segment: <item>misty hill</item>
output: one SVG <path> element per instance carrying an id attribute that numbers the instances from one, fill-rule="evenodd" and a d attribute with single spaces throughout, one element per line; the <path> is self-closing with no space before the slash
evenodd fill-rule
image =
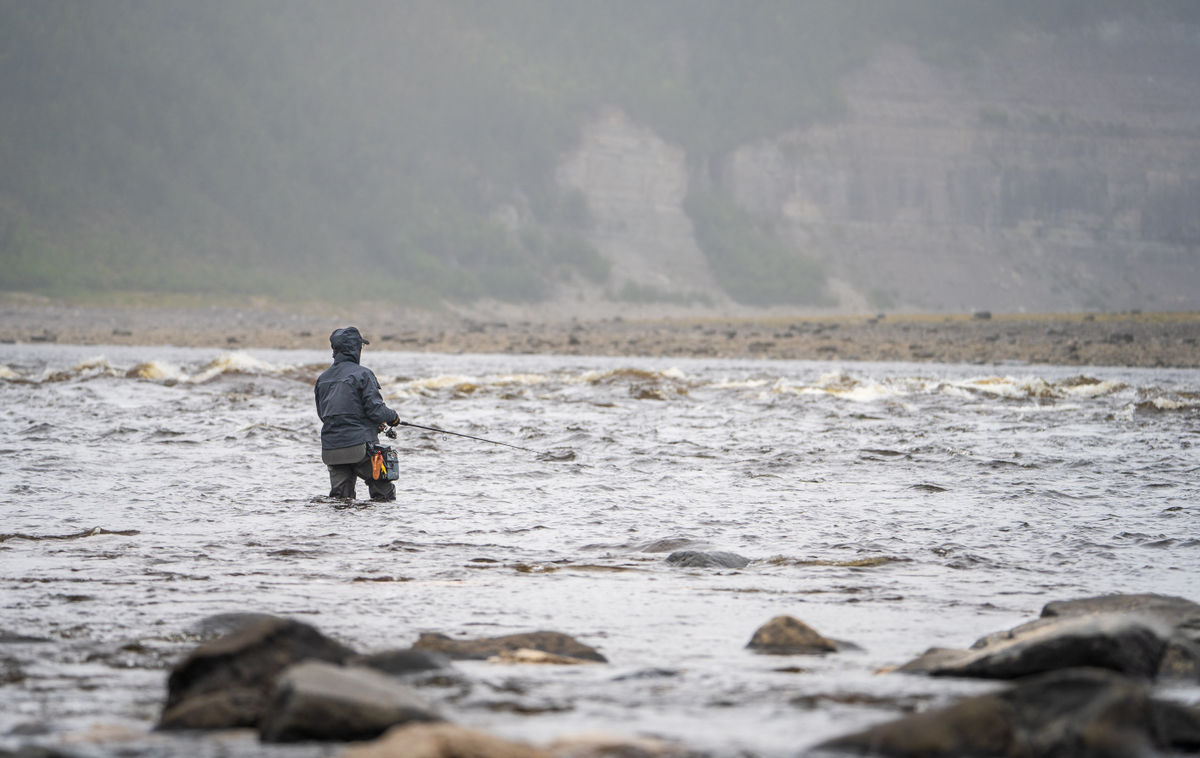
<path id="1" fill-rule="evenodd" d="M 136 290 L 337 298 L 365 296 L 419 304 L 484 297 L 529 302 L 599 296 L 636 301 L 898 308 L 1200 308 L 1200 6 L 1181 0 L 912 0 L 896 3 L 819 0 L 808 2 L 477 0 L 316 2 L 0 1 L 0 288 L 59 293 Z"/>

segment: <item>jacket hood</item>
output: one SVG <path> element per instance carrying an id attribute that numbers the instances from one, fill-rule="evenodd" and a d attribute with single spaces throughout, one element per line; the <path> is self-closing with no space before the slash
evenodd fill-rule
<path id="1" fill-rule="evenodd" d="M 335 360 L 351 360 L 357 363 L 360 358 L 362 346 L 369 343 L 354 326 L 334 330 L 330 336 L 330 343 Z"/>

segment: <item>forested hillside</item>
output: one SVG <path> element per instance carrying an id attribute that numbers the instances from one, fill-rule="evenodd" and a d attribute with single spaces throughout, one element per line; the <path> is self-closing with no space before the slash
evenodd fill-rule
<path id="1" fill-rule="evenodd" d="M 591 211 L 584 195 L 555 181 L 556 164 L 600 109 L 616 106 L 684 150 L 693 181 L 686 209 L 719 288 L 740 303 L 827 303 L 822 267 L 733 205 L 718 166 L 734 147 L 841 115 L 841 78 L 885 43 L 902 42 L 943 65 L 965 68 L 999 36 L 1015 31 L 1044 32 L 1127 14 L 1200 24 L 1200 5 L 1186 0 L 914 0 L 892 3 L 851 0 L 728 2 L 721 0 L 578 0 L 317 1 L 0 0 L 0 288 L 68 295 L 99 291 L 154 291 L 341 298 L 354 294 L 426 304 L 442 299 L 538 301 L 564 285 L 609 289 L 612 297 L 654 297 L 653 290 L 616 289 L 609 261 L 590 240 Z"/>

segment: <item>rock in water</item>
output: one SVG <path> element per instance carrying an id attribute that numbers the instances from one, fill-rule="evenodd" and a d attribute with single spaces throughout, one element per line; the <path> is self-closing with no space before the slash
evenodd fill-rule
<path id="1" fill-rule="evenodd" d="M 525 744 L 509 741 L 481 732 L 445 723 L 419 724 L 394 728 L 374 742 L 352 746 L 339 754 L 338 758 L 550 758 L 549 754 Z"/>
<path id="2" fill-rule="evenodd" d="M 1200 605 L 1184 598 L 1154 594 L 1118 594 L 1062 601 L 1053 601 L 1045 605 L 1041 613 L 1042 618 L 1065 617 L 1096 613 L 1135 613 L 1154 616 L 1177 626 L 1190 621 L 1200 622 Z M 1196 632 L 1200 635 L 1200 623 L 1196 628 Z"/>
<path id="3" fill-rule="evenodd" d="M 393 726 L 416 722 L 442 721 L 441 716 L 416 692 L 384 674 L 366 668 L 342 667 L 319 661 L 307 661 L 291 667 L 279 676 L 274 693 L 260 721 L 260 736 L 266 742 L 286 742 L 306 740 L 327 740 L 352 741 L 376 738 Z"/>
<path id="4" fill-rule="evenodd" d="M 455 640 L 443 634 L 433 633 L 422 633 L 412 649 L 440 653 L 454 659 L 473 659 L 484 660 L 505 653 L 527 648 L 557 655 L 599 662 L 607 662 L 606 658 L 595 649 L 579 642 L 566 634 L 548 631 L 533 632 L 472 640 Z"/>
<path id="5" fill-rule="evenodd" d="M 189 631 L 204 640 L 208 640 L 233 633 L 260 621 L 277 618 L 270 614 L 258 612 L 231 612 L 218 614 L 206 617 L 190 627 Z"/>
<path id="6" fill-rule="evenodd" d="M 358 656 L 347 661 L 347 665 L 361 666 L 377 670 L 390 675 L 399 676 L 446 668 L 451 665 L 446 657 L 437 653 L 409 648 L 384 651 L 367 655 Z"/>
<path id="7" fill-rule="evenodd" d="M 907 673 L 927 673 L 931 675 L 1010 679 L 1072 667 L 1097 667 L 1135 676 L 1150 678 L 1156 674 L 1170 635 L 1170 628 L 1151 619 L 1121 616 L 1067 618 L 1060 623 L 1021 633 L 1009 639 L 966 651 L 934 650 L 903 666 L 899 671 Z"/>
<path id="8" fill-rule="evenodd" d="M 665 561 L 669 564 L 689 568 L 744 568 L 750 563 L 749 559 L 731 552 L 717 551 L 708 552 L 687 550 L 672 552 Z"/>
<path id="9" fill-rule="evenodd" d="M 1117 595 L 1048 603 L 1040 619 L 982 638 L 967 650 L 933 649 L 900 668 L 900 672 L 988 678 L 1013 678 L 1072 667 L 1098 667 L 1140 677 L 1170 676 L 1200 681 L 1200 606 L 1184 599 L 1155 595 Z"/>
<path id="10" fill-rule="evenodd" d="M 1036 758 L 1135 757 L 1157 755 L 1159 750 L 1194 749 L 1200 742 L 1200 710 L 1151 698 L 1147 686 L 1111 672 L 1092 669 L 1073 669 L 1030 678 L 1005 691 L 965 699 L 949 707 L 914 715 L 823 743 L 817 749 L 884 756 L 935 758 L 958 756 L 984 756 Z"/>
<path id="11" fill-rule="evenodd" d="M 159 729 L 209 729 L 257 726 L 267 698 L 274 688 L 276 677 L 288 666 L 309 659 L 340 663 L 354 655 L 354 651 L 327 637 L 313 627 L 294 620 L 268 616 L 227 635 L 201 644 L 173 669 L 168 679 L 168 693 Z"/>
<path id="12" fill-rule="evenodd" d="M 824 637 L 805 623 L 791 616 L 781 615 L 770 620 L 755 632 L 747 647 L 759 653 L 776 655 L 819 654 L 835 652 L 839 649 L 837 643 Z"/>

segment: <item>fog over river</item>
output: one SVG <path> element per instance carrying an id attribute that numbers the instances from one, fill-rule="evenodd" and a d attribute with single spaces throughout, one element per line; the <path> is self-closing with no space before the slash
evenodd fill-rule
<path id="1" fill-rule="evenodd" d="M 194 625 L 215 613 L 258 611 L 299 618 L 362 652 L 410 646 L 424 630 L 469 638 L 543 629 L 565 632 L 602 651 L 610 663 L 562 667 L 459 661 L 466 685 L 422 689 L 451 720 L 533 743 L 586 731 L 661 736 L 713 754 L 793 755 L 824 739 L 994 687 L 991 683 L 876 673 L 936 646 L 958 647 L 1035 617 L 1045 602 L 1115 592 L 1153 592 L 1200 599 L 1200 370 L 426 354 L 366 350 L 363 357 L 403 419 L 530 448 L 536 453 L 404 428 L 398 441 L 402 471 L 396 504 L 329 501 L 311 387 L 328 353 L 285 349 L 228 353 L 200 348 L 0 345 L 0 746 L 65 745 L 79 755 L 145 755 L 334 755 L 339 745 L 259 746 L 253 738 L 151 733 L 165 697 L 167 669 L 195 645 Z M 756 627 L 783 613 L 863 649 L 820 656 L 764 656 L 744 649 Z M 686 569 L 664 561 L 678 549 L 731 551 L 752 560 L 745 569 Z M 1195 687 L 1167 693 L 1196 702 Z"/>

